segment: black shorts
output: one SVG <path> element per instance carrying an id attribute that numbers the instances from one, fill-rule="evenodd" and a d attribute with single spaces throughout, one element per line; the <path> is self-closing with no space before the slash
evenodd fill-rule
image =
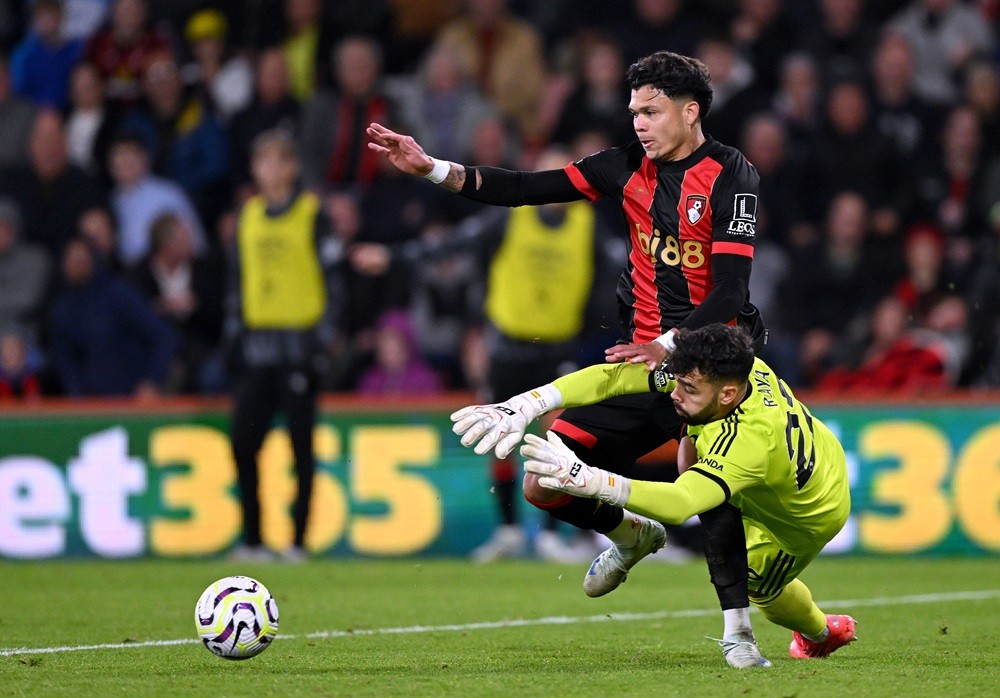
<path id="1" fill-rule="evenodd" d="M 559 434 L 567 445 L 586 463 L 625 476 L 631 476 L 637 459 L 669 441 L 679 439 L 683 423 L 674 408 L 669 393 L 646 393 L 616 397 L 596 404 L 566 409 L 553 424 L 552 430 Z"/>

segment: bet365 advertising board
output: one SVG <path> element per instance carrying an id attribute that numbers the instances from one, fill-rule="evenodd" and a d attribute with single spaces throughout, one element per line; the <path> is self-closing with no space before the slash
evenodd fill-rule
<path id="1" fill-rule="evenodd" d="M 183 410 L 0 411 L 0 559 L 39 559 L 75 556 L 122 558 L 142 556 L 190 557 L 223 554 L 239 541 L 241 519 L 226 411 L 216 406 Z M 462 447 L 450 430 L 447 406 L 374 409 L 360 404 L 323 411 L 313 439 L 318 463 L 307 544 L 316 553 L 338 556 L 464 555 L 488 537 L 496 519 L 487 460 Z M 811 400 L 810 408 L 838 434 L 846 447 L 854 511 L 847 528 L 829 545 L 828 552 L 911 554 L 995 554 L 1000 552 L 1000 403 L 951 401 L 945 404 L 826 404 Z M 288 434 L 278 425 L 266 439 L 259 461 L 264 542 L 277 549 L 287 546 L 292 537 L 291 504 L 296 489 Z M 537 526 L 533 511 L 525 526 Z"/>

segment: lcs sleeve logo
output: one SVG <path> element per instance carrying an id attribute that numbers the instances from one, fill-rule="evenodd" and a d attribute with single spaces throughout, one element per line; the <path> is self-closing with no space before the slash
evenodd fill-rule
<path id="1" fill-rule="evenodd" d="M 753 194 L 745 193 L 735 194 L 734 203 L 734 220 L 746 221 L 756 223 L 757 196 Z"/>
<path id="2" fill-rule="evenodd" d="M 753 238 L 755 235 L 755 229 L 757 205 L 757 196 L 749 193 L 735 194 L 733 212 L 733 218 L 729 223 L 728 230 L 729 234 Z"/>

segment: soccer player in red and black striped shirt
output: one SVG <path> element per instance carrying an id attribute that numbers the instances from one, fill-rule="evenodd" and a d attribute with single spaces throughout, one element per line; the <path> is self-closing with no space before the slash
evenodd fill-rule
<path id="1" fill-rule="evenodd" d="M 608 361 L 645 362 L 652 370 L 666 358 L 675 331 L 720 322 L 741 325 L 761 348 L 766 335 L 760 315 L 749 301 L 748 286 L 754 249 L 758 174 L 740 152 L 705 135 L 700 124 L 711 106 L 712 94 L 707 68 L 695 59 L 664 51 L 640 59 L 627 70 L 626 79 L 631 89 L 630 105 L 637 141 L 588 156 L 559 170 L 532 172 L 465 166 L 433 159 L 413 139 L 373 123 L 369 129 L 372 149 L 383 154 L 403 172 L 422 176 L 470 199 L 494 205 L 514 206 L 613 197 L 620 205 L 629 240 L 629 260 L 619 282 L 618 299 L 623 335 L 619 344 L 607 350 Z M 639 457 L 681 434 L 681 422 L 667 394 L 616 397 L 597 404 L 565 410 L 552 427 L 585 462 L 628 477 Z M 624 562 L 609 584 L 593 582 L 597 560 L 584 583 L 588 594 L 601 595 L 621 583 L 634 563 L 663 544 L 647 523 L 631 520 L 628 512 L 589 500 L 552 494 L 528 474 L 523 485 L 527 501 L 576 526 L 607 534 L 623 554 Z M 744 535 L 739 511 L 727 504 L 701 515 L 710 572 L 726 618 L 725 637 L 749 634 L 747 570 Z M 512 451 L 523 432 L 510 422 L 522 411 L 530 419 L 545 409 L 544 396 L 524 394 L 497 406 L 474 406 L 454 415 L 466 446 L 480 438 L 479 454 L 496 445 L 499 458 Z"/>

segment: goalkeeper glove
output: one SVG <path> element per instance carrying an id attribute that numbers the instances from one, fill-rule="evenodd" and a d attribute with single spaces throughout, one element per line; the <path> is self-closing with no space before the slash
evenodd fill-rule
<path id="1" fill-rule="evenodd" d="M 474 452 L 481 456 L 494 447 L 496 458 L 506 458 L 523 437 L 527 426 L 539 416 L 561 406 L 562 397 L 558 389 L 550 383 L 533 390 L 517 395 L 502 403 L 469 406 L 452 414 L 453 432 L 462 436 L 461 444 L 468 447 L 475 444 Z"/>
<path id="2" fill-rule="evenodd" d="M 579 461 L 576 456 L 559 438 L 554 432 L 549 431 L 547 441 L 530 434 L 525 437 L 525 444 L 519 451 L 525 459 L 524 470 L 539 476 L 539 484 L 548 489 L 561 491 L 576 496 L 597 499 L 612 505 L 625 507 L 631 492 L 631 480 L 599 468 L 592 467 Z"/>

